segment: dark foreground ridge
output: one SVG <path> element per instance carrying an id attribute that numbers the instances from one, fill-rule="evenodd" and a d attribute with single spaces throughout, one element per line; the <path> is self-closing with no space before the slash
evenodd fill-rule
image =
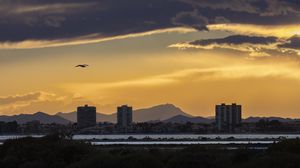
<path id="1" fill-rule="evenodd" d="M 268 168 L 270 167 L 275 168 L 300 167 L 300 139 L 289 140 L 285 140 L 279 143 L 272 145 L 268 150 L 256 150 L 244 148 L 237 150 L 230 150 L 226 149 L 202 146 L 192 146 L 181 148 L 177 148 L 155 147 L 148 147 L 142 146 L 133 148 L 128 146 L 122 146 L 98 147 L 82 141 L 75 141 L 59 135 L 53 135 L 40 138 L 25 138 L 6 141 L 0 148 L 0 167 L 11 168 L 101 168 L 181 168 L 185 167 L 192 168 L 197 168 L 201 167 L 208 168 L 226 168 L 230 167 L 237 168 L 246 168 L 259 167 Z"/>

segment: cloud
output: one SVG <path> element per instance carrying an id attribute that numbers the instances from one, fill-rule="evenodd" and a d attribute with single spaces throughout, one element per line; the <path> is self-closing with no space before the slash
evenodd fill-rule
<path id="1" fill-rule="evenodd" d="M 194 28 L 198 30 L 208 30 L 206 26 L 208 23 L 208 22 L 207 18 L 204 17 L 199 14 L 198 10 L 194 10 L 196 11 L 188 12 L 182 12 L 178 14 L 173 18 L 172 17 L 172 22 L 176 25 L 182 26 L 185 27 L 190 27 Z"/>
<path id="2" fill-rule="evenodd" d="M 299 43 L 299 37 L 295 36 L 288 39 L 284 39 L 270 36 L 268 37 L 257 36 L 237 35 L 234 35 L 223 38 L 213 39 L 206 39 L 189 42 L 179 43 L 168 46 L 172 48 L 186 49 L 190 48 L 211 50 L 214 49 L 229 49 L 249 53 L 249 56 L 256 57 L 262 57 L 274 55 L 274 51 L 285 54 L 292 55 L 297 54 L 299 48 L 300 50 Z"/>
<path id="3" fill-rule="evenodd" d="M 299 14 L 299 9 L 300 5 L 294 0 L 284 0 L 286 1 L 280 0 L 226 0 L 228 1 L 220 0 L 200 0 L 202 1 L 196 0 L 181 0 L 181 1 L 189 3 L 196 6 L 204 8 L 205 7 L 216 9 L 231 10 L 231 11 L 244 12 L 255 14 L 258 14 L 262 16 L 273 16 L 292 13 L 295 14 Z"/>
<path id="4" fill-rule="evenodd" d="M 25 49 L 36 48 L 55 47 L 73 45 L 79 45 L 83 44 L 96 43 L 114 40 L 118 40 L 122 39 L 140 37 L 145 36 L 149 36 L 154 34 L 167 33 L 176 32 L 181 33 L 185 33 L 194 32 L 197 30 L 190 28 L 170 28 L 166 29 L 160 29 L 146 32 L 129 34 L 117 36 L 107 37 L 103 37 L 103 35 L 99 34 L 94 34 L 86 36 L 82 36 L 74 38 L 57 40 L 28 40 L 16 43 L 10 42 L 0 43 L 0 49 Z"/>
<path id="5" fill-rule="evenodd" d="M 285 43 L 280 45 L 279 46 L 283 48 L 288 48 L 293 49 L 300 50 L 300 36 L 298 35 L 296 35 L 292 37 L 287 39 L 288 42 Z"/>
<path id="6" fill-rule="evenodd" d="M 0 105 L 4 105 L 20 102 L 33 101 L 37 100 L 41 97 L 42 93 L 40 92 L 32 92 L 34 93 L 30 93 L 22 95 L 9 96 L 5 97 L 0 97 Z"/>
<path id="7" fill-rule="evenodd" d="M 205 46 L 213 44 L 227 44 L 231 45 L 248 44 L 260 44 L 265 45 L 277 42 L 278 39 L 275 37 L 263 37 L 249 36 L 237 35 L 233 35 L 235 36 L 230 36 L 225 38 L 215 39 L 200 40 L 192 42 L 191 43 L 191 44 L 196 45 L 200 45 Z"/>
<path id="8" fill-rule="evenodd" d="M 189 42 L 175 44 L 168 46 L 170 47 L 182 49 L 194 48 L 199 49 L 204 49 L 209 50 L 218 48 L 221 49 L 228 49 L 235 50 L 243 52 L 248 52 L 250 56 L 269 56 L 269 54 L 265 52 L 265 50 L 269 50 L 276 49 L 276 47 L 279 41 L 279 39 L 275 37 L 262 37 L 252 36 L 236 35 L 232 35 L 234 36 L 229 36 L 224 38 L 214 39 L 208 39 L 200 40 Z"/>
<path id="9" fill-rule="evenodd" d="M 66 19 L 65 17 L 57 16 L 52 16 L 45 18 L 45 24 L 51 27 L 55 27 L 57 28 L 61 26 Z"/>
<path id="10" fill-rule="evenodd" d="M 41 91 L 37 91 L 39 92 L 30 92 L 30 93 L 14 95 L 10 96 L 0 97 L 0 114 L 11 114 L 30 113 L 34 113 L 40 111 L 52 113 L 56 113 L 60 111 L 66 111 L 66 112 L 75 110 L 77 106 L 86 104 L 97 105 L 91 101 L 87 99 L 79 93 L 77 93 L 73 95 L 60 95 L 53 93 Z"/>
<path id="11" fill-rule="evenodd" d="M 13 0 L 9 1 L 0 1 L 1 10 L 0 11 L 0 41 L 5 42 L 20 42 L 28 40 L 39 41 L 61 40 L 75 38 L 83 36 L 89 36 L 95 34 L 100 34 L 104 38 L 135 33 L 139 33 L 164 28 L 179 27 L 173 25 L 169 19 L 182 10 L 188 10 L 192 8 L 175 1 L 171 1 L 166 5 L 170 5 L 170 9 L 166 10 L 165 4 L 154 0 L 149 1 L 143 0 L 131 0 L 129 2 L 121 2 L 114 0 L 91 0 L 87 1 L 77 0 L 71 2 L 66 0 L 60 1 L 51 1 L 47 0 L 37 1 L 22 1 Z M 173 6 L 179 8 L 178 5 L 183 5 L 179 11 L 175 10 L 171 10 Z M 152 24 L 148 24 L 150 20 Z"/>
<path id="12" fill-rule="evenodd" d="M 221 0 L 200 0 L 202 1 L 194 0 L 180 0 L 187 3 L 189 3 L 198 7 L 203 8 L 222 9 L 224 10 L 227 9 L 234 11 L 244 12 L 253 13 L 257 13 L 261 10 L 259 10 L 259 6 L 263 6 L 267 5 L 265 4 L 256 5 L 252 3 L 253 4 L 249 3 L 252 1 L 244 0 L 229 0 L 225 1 Z M 261 1 L 264 2 L 266 1 Z"/>
<path id="13" fill-rule="evenodd" d="M 58 96 L 55 94 L 47 92 L 40 91 L 38 92 L 32 92 L 25 94 L 19 95 L 15 95 L 3 97 L 0 97 L 0 113 L 2 114 L 13 113 L 17 111 L 18 113 L 29 112 L 27 111 L 20 111 L 20 109 L 22 109 L 32 105 L 33 104 L 35 104 L 43 102 L 48 102 L 63 101 L 64 99 L 64 97 Z"/>
<path id="14" fill-rule="evenodd" d="M 40 91 L 38 92 L 32 92 L 25 94 L 21 95 L 17 95 L 2 97 L 0 97 L 0 106 L 2 106 L 14 104 L 27 104 L 33 102 L 46 101 L 59 100 L 63 100 L 64 98 L 57 95 L 56 94 L 47 92 Z"/>
<path id="15" fill-rule="evenodd" d="M 288 38 L 295 35 L 300 34 L 300 24 L 279 25 L 263 25 L 247 24 L 243 24 L 228 23 L 224 24 L 212 24 L 207 26 L 209 30 L 214 31 L 227 31 L 231 32 L 235 34 L 249 35 L 254 36 L 275 36 L 279 38 Z"/>
<path id="16" fill-rule="evenodd" d="M 41 44 L 43 47 L 56 46 L 56 42 L 68 41 L 65 45 L 83 44 L 79 42 L 73 43 L 74 40 L 78 40 L 82 37 L 90 37 L 93 39 L 85 42 L 93 42 L 94 35 L 101 39 L 123 36 L 157 30 L 181 27 L 205 30 L 209 25 L 219 23 L 243 24 L 266 25 L 283 25 L 300 23 L 299 4 L 294 0 L 231 0 L 227 1 L 217 0 L 205 0 L 201 1 L 193 0 L 166 0 L 162 1 L 154 0 L 128 0 L 120 2 L 119 0 L 76 0 L 72 1 L 64 0 L 42 0 L 38 1 L 32 0 L 23 1 L 15 0 L 2 0 L 0 3 L 0 42 L 2 47 L 13 48 L 9 46 L 17 46 L 28 41 Z M 34 46 L 39 48 L 39 45 Z"/>

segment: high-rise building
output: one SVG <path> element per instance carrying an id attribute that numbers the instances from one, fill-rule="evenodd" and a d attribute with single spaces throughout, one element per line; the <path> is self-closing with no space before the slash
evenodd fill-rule
<path id="1" fill-rule="evenodd" d="M 235 104 L 229 105 L 224 104 L 218 105 L 216 105 L 216 115 L 215 117 L 217 130 L 221 132 L 233 132 L 235 131 L 237 127 L 241 125 L 242 117 L 242 106 L 234 103 Z"/>
<path id="2" fill-rule="evenodd" d="M 117 123 L 119 127 L 126 128 L 132 124 L 132 107 L 130 107 L 126 105 L 122 105 L 122 106 L 117 107 Z"/>
<path id="3" fill-rule="evenodd" d="M 96 107 L 86 105 L 77 108 L 77 124 L 78 128 L 81 128 L 92 127 L 96 125 Z"/>

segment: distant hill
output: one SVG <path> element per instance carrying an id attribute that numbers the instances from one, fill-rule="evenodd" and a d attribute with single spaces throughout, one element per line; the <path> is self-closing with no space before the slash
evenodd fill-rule
<path id="1" fill-rule="evenodd" d="M 9 116 L 0 116 L 0 121 L 7 122 L 16 121 L 20 124 L 23 124 L 32 121 L 40 121 L 41 123 L 48 124 L 53 123 L 62 124 L 66 124 L 70 123 L 70 121 L 63 118 L 59 116 L 55 115 L 51 115 L 41 112 L 36 112 L 38 113 L 30 114 L 24 114 Z"/>
<path id="2" fill-rule="evenodd" d="M 116 123 L 116 119 L 117 119 L 116 113 L 110 114 L 104 114 L 98 113 L 97 112 L 96 117 L 97 122 L 107 122 Z M 77 122 L 77 112 L 73 112 L 65 113 L 60 112 L 56 114 L 56 115 L 66 119 L 73 122 Z"/>
<path id="3" fill-rule="evenodd" d="M 243 122 L 247 123 L 251 123 L 258 122 L 258 121 L 263 119 L 266 120 L 272 121 L 273 120 L 277 120 L 281 122 L 287 122 L 285 123 L 290 122 L 300 121 L 300 119 L 283 118 L 280 117 L 249 117 L 245 119 L 243 119 Z"/>
<path id="4" fill-rule="evenodd" d="M 133 120 L 136 122 L 143 122 L 159 120 L 162 121 L 178 115 L 186 116 L 190 117 L 192 116 L 184 112 L 179 108 L 172 104 L 163 104 L 161 105 L 160 105 L 148 108 L 135 110 L 133 116 Z"/>
<path id="5" fill-rule="evenodd" d="M 206 118 L 200 117 L 191 117 L 179 115 L 175 116 L 163 121 L 163 122 L 168 123 L 179 123 L 183 124 L 188 122 L 193 123 L 212 124 L 210 123 L 214 122 L 214 120 Z"/>
<path id="6" fill-rule="evenodd" d="M 186 116 L 190 117 L 192 116 L 184 112 L 179 108 L 172 104 L 161 104 L 163 105 L 158 105 L 153 107 L 142 109 L 138 109 L 133 111 L 133 122 L 137 122 L 158 121 L 156 120 L 162 121 L 178 115 Z M 116 123 L 117 116 L 116 113 L 111 114 L 109 115 L 105 114 L 97 113 L 97 122 L 109 122 Z M 55 114 L 57 115 L 71 121 L 76 122 L 77 120 L 77 114 L 76 112 L 66 113 L 60 113 L 62 112 Z"/>

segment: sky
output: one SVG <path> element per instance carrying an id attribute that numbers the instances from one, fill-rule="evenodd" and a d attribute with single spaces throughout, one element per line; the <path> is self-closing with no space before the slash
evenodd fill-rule
<path id="1" fill-rule="evenodd" d="M 274 116 L 300 118 L 300 3 L 296 0 L 122 0 L 0 0 L 0 74 L 1 78 L 0 89 L 0 115 L 30 114 L 39 111 L 51 114 L 75 111 L 77 106 L 88 104 L 96 106 L 98 112 L 109 114 L 116 111 L 116 106 L 124 104 L 132 105 L 134 109 L 145 108 L 160 104 L 171 103 L 179 107 L 184 111 L 195 116 L 213 116 L 215 105 L 222 103 L 237 103 L 243 105 L 243 117 L 254 116 Z M 74 68 L 79 64 L 90 64 L 88 68 Z"/>

